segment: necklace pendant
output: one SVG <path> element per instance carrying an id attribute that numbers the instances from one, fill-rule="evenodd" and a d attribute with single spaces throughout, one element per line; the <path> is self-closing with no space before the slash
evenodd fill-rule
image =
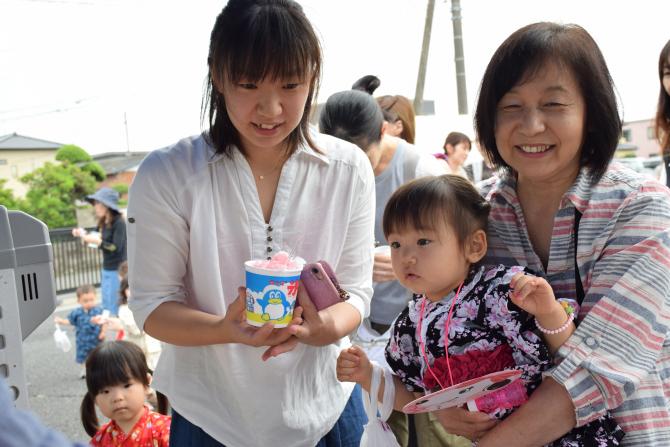
<path id="1" fill-rule="evenodd" d="M 263 175 L 259 175 L 259 180 L 264 180 L 264 176 Z"/>

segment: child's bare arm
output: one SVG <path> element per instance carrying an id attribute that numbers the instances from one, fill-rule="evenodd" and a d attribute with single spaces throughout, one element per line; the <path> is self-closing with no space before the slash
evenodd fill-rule
<path id="1" fill-rule="evenodd" d="M 337 376 L 338 380 L 343 381 L 355 382 L 359 384 L 368 392 L 370 391 L 372 372 L 372 364 L 363 350 L 357 346 L 353 346 L 345 350 L 341 351 L 337 361 Z M 393 376 L 395 392 L 394 409 L 401 411 L 404 406 L 415 399 L 415 397 L 394 374 Z M 384 392 L 385 381 L 383 375 L 382 377 L 377 396 L 378 401 L 382 401 Z"/>
<path id="2" fill-rule="evenodd" d="M 107 325 L 104 325 L 104 324 L 100 326 L 100 332 L 98 336 L 98 339 L 101 340 L 105 340 L 106 336 L 106 331 Z"/>
<path id="3" fill-rule="evenodd" d="M 56 316 L 55 315 L 54 320 L 56 324 L 70 326 L 71 324 L 69 320 Z"/>
<path id="4" fill-rule="evenodd" d="M 105 328 L 109 328 L 113 330 L 125 330 L 124 326 L 120 318 L 112 317 L 108 317 L 106 318 L 101 315 L 97 315 L 92 317 L 91 318 L 91 322 L 98 325 L 104 326 Z"/>
<path id="5" fill-rule="evenodd" d="M 511 284 L 510 299 L 518 306 L 536 317 L 537 323 L 543 328 L 551 331 L 563 329 L 556 333 L 547 333 L 543 331 L 543 338 L 547 344 L 552 354 L 570 337 L 575 330 L 575 326 L 563 307 L 556 299 L 549 283 L 543 278 L 519 273 L 513 277 Z"/>

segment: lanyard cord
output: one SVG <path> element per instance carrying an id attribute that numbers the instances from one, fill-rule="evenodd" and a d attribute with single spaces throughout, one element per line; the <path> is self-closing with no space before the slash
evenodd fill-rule
<path id="1" fill-rule="evenodd" d="M 421 335 L 421 331 L 426 301 L 428 300 L 424 295 L 421 305 L 419 318 L 417 326 L 417 337 L 419 340 L 420 350 L 427 369 L 442 389 L 446 388 L 435 374 L 430 366 L 426 353 L 425 344 Z M 447 368 L 450 382 L 450 386 L 454 386 L 449 360 L 448 348 L 449 340 L 449 327 L 453 311 L 455 304 L 458 299 L 462 287 L 464 283 L 464 280 L 459 286 L 455 295 L 455 296 L 450 305 L 445 325 L 445 354 L 447 362 Z"/>

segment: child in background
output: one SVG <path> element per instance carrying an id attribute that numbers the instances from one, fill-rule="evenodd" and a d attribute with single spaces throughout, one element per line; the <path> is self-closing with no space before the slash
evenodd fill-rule
<path id="1" fill-rule="evenodd" d="M 103 310 L 97 303 L 96 291 L 93 285 L 88 284 L 81 286 L 76 290 L 77 300 L 79 307 L 70 312 L 67 319 L 59 317 L 55 317 L 55 323 L 62 325 L 75 326 L 76 344 L 76 362 L 81 368 L 80 378 L 84 378 L 85 374 L 84 363 L 88 354 L 105 338 L 105 328 L 92 321 L 93 317 L 102 315 Z"/>
<path id="2" fill-rule="evenodd" d="M 166 402 L 163 396 L 159 396 L 159 414 L 150 410 L 144 402 L 150 391 L 151 378 L 144 355 L 139 347 L 132 343 L 124 341 L 105 342 L 91 352 L 86 362 L 86 376 L 87 392 L 81 404 L 81 419 L 85 430 L 92 438 L 90 442 L 91 446 L 109 447 L 113 446 L 136 447 L 169 447 L 170 417 L 160 413 L 165 413 Z M 95 406 L 111 421 L 99 428 Z"/>
<path id="3" fill-rule="evenodd" d="M 128 300 L 130 297 L 130 291 L 127 276 L 127 262 L 124 261 L 119 270 L 120 281 L 119 296 L 120 294 L 119 304 L 118 319 L 114 317 L 106 319 L 98 317 L 93 319 L 95 323 L 104 325 L 113 330 L 117 330 L 122 336 L 120 339 L 132 342 L 141 348 L 147 360 L 149 368 L 152 372 L 155 368 L 161 351 L 161 345 L 159 341 L 149 335 L 138 327 L 131 311 L 128 306 Z M 126 276 L 122 276 L 122 267 L 125 265 Z"/>
<path id="4" fill-rule="evenodd" d="M 566 307 L 556 300 L 550 285 L 543 278 L 535 277 L 522 267 L 486 266 L 477 264 L 487 252 L 486 227 L 490 206 L 467 180 L 454 175 L 415 180 L 398 189 L 389 200 L 384 212 L 383 229 L 391 248 L 393 269 L 401 284 L 415 292 L 415 298 L 395 321 L 385 356 L 395 375 L 395 408 L 399 410 L 417 397 L 412 393 L 428 393 L 499 370 L 515 368 L 523 371 L 522 379 L 497 392 L 498 396 L 490 395 L 474 400 L 479 410 L 499 419 L 506 417 L 542 382 L 542 373 L 551 366 L 551 356 L 574 331 L 575 304 Z M 560 446 L 617 446 L 624 434 L 609 414 L 574 430 L 551 445 Z M 372 365 L 361 348 L 355 346 L 341 352 L 338 359 L 337 374 L 339 380 L 357 382 L 369 391 L 372 372 Z M 534 333 L 536 329 L 543 333 L 546 344 Z"/>

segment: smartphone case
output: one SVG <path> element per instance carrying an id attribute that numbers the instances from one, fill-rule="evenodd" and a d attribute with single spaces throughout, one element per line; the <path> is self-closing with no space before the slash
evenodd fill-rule
<path id="1" fill-rule="evenodd" d="M 337 303 L 342 302 L 349 298 L 349 294 L 341 288 L 333 270 L 327 262 L 323 261 L 306 264 L 301 273 L 300 279 L 302 283 L 318 311 Z"/>

